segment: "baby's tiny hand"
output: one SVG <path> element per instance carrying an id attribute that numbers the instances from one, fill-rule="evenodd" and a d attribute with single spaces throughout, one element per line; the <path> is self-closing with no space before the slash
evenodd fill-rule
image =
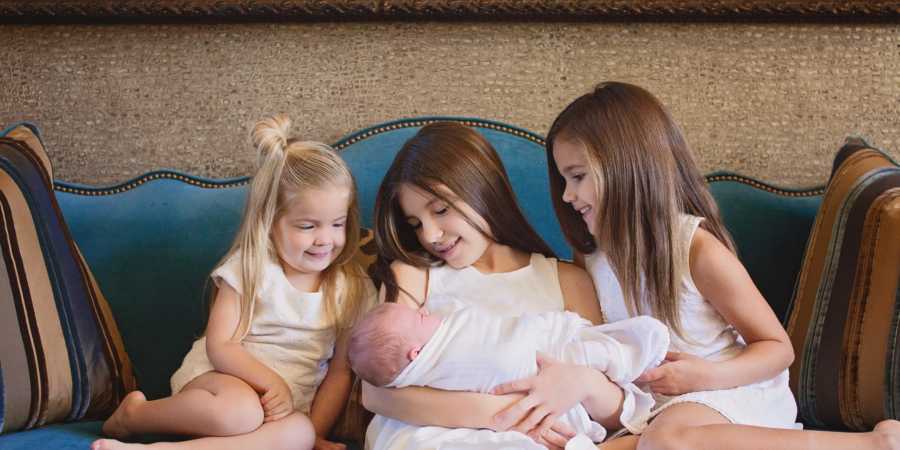
<path id="1" fill-rule="evenodd" d="M 261 397 L 260 402 L 264 412 L 264 422 L 269 422 L 278 420 L 290 414 L 293 410 L 293 401 L 291 392 L 284 380 L 279 377 L 275 377 L 276 379 L 268 386 Z"/>
<path id="2" fill-rule="evenodd" d="M 715 364 L 702 358 L 685 353 L 668 352 L 665 360 L 660 366 L 646 371 L 634 383 L 645 383 L 653 392 L 671 396 L 685 394 L 685 393 L 712 389 L 710 380 L 715 377 Z"/>

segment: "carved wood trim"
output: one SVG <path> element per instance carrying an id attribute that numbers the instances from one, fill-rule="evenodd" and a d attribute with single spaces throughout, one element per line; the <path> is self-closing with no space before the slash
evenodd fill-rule
<path id="1" fill-rule="evenodd" d="M 247 0 L 0 0 L 0 21 L 7 23 L 87 22 L 252 21 L 481 20 L 683 21 L 810 21 L 833 22 L 852 21 L 875 22 L 900 22 L 900 1 L 874 0 L 551 0 Z"/>

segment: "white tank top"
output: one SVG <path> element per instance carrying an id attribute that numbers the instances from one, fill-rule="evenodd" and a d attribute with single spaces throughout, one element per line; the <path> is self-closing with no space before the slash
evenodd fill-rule
<path id="1" fill-rule="evenodd" d="M 557 260 L 535 253 L 531 255 L 529 264 L 512 272 L 485 274 L 470 266 L 463 269 L 455 269 L 447 265 L 430 268 L 425 306 L 430 312 L 446 316 L 464 307 L 475 306 L 505 317 L 516 316 L 526 313 L 534 313 L 552 311 L 562 311 L 564 307 L 563 296 L 559 282 Z"/>
<path id="2" fill-rule="evenodd" d="M 714 361 L 728 359 L 736 355 L 745 345 L 743 340 L 738 334 L 700 293 L 694 284 L 688 268 L 682 281 L 681 292 L 678 303 L 681 325 L 685 340 L 670 331 L 670 350 L 692 354 Z M 631 317 L 625 302 L 621 287 L 605 254 L 599 251 L 586 255 L 585 260 L 587 269 L 593 279 L 598 298 L 606 320 L 611 323 Z M 703 218 L 683 214 L 678 244 L 685 246 L 688 255 L 693 236 Z M 649 304 L 645 300 L 641 311 L 651 312 Z"/>
<path id="3" fill-rule="evenodd" d="M 326 319 L 323 292 L 299 292 L 287 279 L 280 265 L 273 261 L 268 261 L 264 268 L 258 296 L 248 334 L 242 341 L 242 347 L 285 379 L 292 391 L 295 408 L 306 413 L 310 410 L 311 404 L 318 387 L 326 375 L 329 361 L 333 355 L 336 333 L 334 323 Z M 218 283 L 225 282 L 238 292 L 242 293 L 240 254 L 236 254 L 212 272 L 212 278 Z"/>

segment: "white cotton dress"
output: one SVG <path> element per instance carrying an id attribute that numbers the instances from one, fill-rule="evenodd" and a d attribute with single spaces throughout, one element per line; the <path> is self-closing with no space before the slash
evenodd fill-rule
<path id="1" fill-rule="evenodd" d="M 650 415 L 627 426 L 632 433 L 642 431 L 650 419 L 672 405 L 687 402 L 699 403 L 712 408 L 734 424 L 782 428 L 798 428 L 800 424 L 795 424 L 797 409 L 795 400 L 789 388 L 788 370 L 784 370 L 773 378 L 753 384 L 731 389 L 694 392 L 672 397 L 659 394 L 654 395 L 657 403 Z M 687 340 L 670 331 L 670 351 L 687 353 L 715 361 L 723 361 L 737 356 L 746 346 L 745 341 L 729 323 L 702 296 L 695 285 L 688 270 L 682 282 L 682 293 L 679 299 L 679 310 L 682 328 Z M 611 323 L 632 317 L 626 306 L 621 287 L 606 256 L 600 251 L 585 256 L 586 266 L 592 277 L 606 320 Z M 695 233 L 703 218 L 683 214 L 679 236 L 680 244 L 689 249 Z M 649 311 L 649 305 L 645 305 L 644 311 Z"/>
<path id="2" fill-rule="evenodd" d="M 296 290 L 287 279 L 280 265 L 270 260 L 264 269 L 260 289 L 248 335 L 242 341 L 243 348 L 282 377 L 292 392 L 294 410 L 305 413 L 309 412 L 315 392 L 327 372 L 327 365 L 333 353 L 336 334 L 334 325 L 325 319 L 323 297 L 321 292 L 308 293 Z M 207 357 L 205 336 L 195 341 L 179 369 L 175 372 L 170 381 L 173 394 L 177 393 L 188 383 L 199 375 L 215 370 Z M 219 286 L 225 283 L 241 294 L 240 255 L 236 253 L 212 273 L 213 280 Z"/>
<path id="3" fill-rule="evenodd" d="M 444 266 L 429 269 L 427 297 L 424 306 L 431 312 L 446 317 L 464 308 L 475 307 L 499 317 L 515 317 L 528 313 L 539 313 L 564 310 L 564 301 L 559 281 L 557 260 L 538 254 L 532 254 L 528 265 L 514 271 L 503 273 L 483 274 L 472 266 L 459 270 Z M 450 429 L 433 426 L 419 427 L 376 414 L 367 431 L 365 448 L 372 450 L 410 450 L 439 449 L 443 450 L 472 449 L 521 449 L 544 448 L 514 432 L 499 433 L 490 430 Z M 632 399 L 622 417 L 635 415 L 646 416 L 638 413 L 642 408 Z"/>

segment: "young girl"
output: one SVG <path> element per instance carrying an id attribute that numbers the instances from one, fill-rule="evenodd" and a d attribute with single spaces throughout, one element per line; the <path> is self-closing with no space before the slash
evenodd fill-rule
<path id="1" fill-rule="evenodd" d="M 799 430 L 795 428 L 796 406 L 788 385 L 788 368 L 794 357 L 789 337 L 735 255 L 735 249 L 714 202 L 678 128 L 662 105 L 644 89 L 623 83 L 604 83 L 566 107 L 553 124 L 546 140 L 554 206 L 567 238 L 592 277 L 606 318 L 613 322 L 640 314 L 651 314 L 670 326 L 671 344 L 667 362 L 641 376 L 658 401 L 641 436 L 629 436 L 603 444 L 604 449 L 728 448 L 733 449 L 760 449 L 899 448 L 900 423 L 885 420 L 869 433 L 835 433 Z M 528 382 L 502 388 L 500 392 L 528 389 Z"/>
<path id="2" fill-rule="evenodd" d="M 527 222 L 518 205 L 498 155 L 485 138 L 473 130 L 457 123 L 436 123 L 424 127 L 403 146 L 385 175 L 375 202 L 375 235 L 380 254 L 377 276 L 383 283 L 383 299 L 417 308 L 424 306 L 436 314 L 447 315 L 472 303 L 501 316 L 517 316 L 527 312 L 571 310 L 597 324 L 601 317 L 589 277 L 581 268 L 556 261 L 552 252 Z M 379 388 L 363 383 L 363 405 L 377 414 L 367 432 L 367 448 L 417 447 L 425 439 L 433 446 L 436 439 L 466 440 L 472 438 L 464 429 L 442 435 L 445 429 L 412 426 L 436 425 L 453 428 L 478 428 L 505 429 L 517 424 L 521 414 L 506 414 L 509 425 L 500 427 L 494 417 L 522 397 L 449 391 L 412 387 L 400 389 Z M 631 401 L 622 412 L 623 398 L 629 395 L 594 369 L 574 366 L 565 373 L 570 382 L 550 389 L 558 400 L 544 436 L 531 435 L 541 442 L 563 447 L 571 432 L 554 419 L 581 401 L 595 420 L 610 429 L 620 429 L 621 416 L 634 413 Z M 565 386 L 576 384 L 590 394 L 573 399 Z"/>
<path id="3" fill-rule="evenodd" d="M 282 115 L 258 122 L 251 135 L 259 153 L 259 167 L 252 180 L 241 226 L 231 248 L 210 276 L 216 285 L 205 336 L 196 341 L 171 381 L 173 396 L 148 402 L 140 391 L 129 394 L 103 426 L 104 433 L 119 440 L 136 433 L 165 433 L 205 437 L 184 442 L 155 444 L 151 447 L 182 449 L 336 449 L 344 447 L 324 440 L 348 398 L 351 379 L 346 354 L 346 332 L 374 295 L 374 289 L 352 257 L 358 245 L 359 223 L 355 186 L 347 166 L 331 148 L 324 144 L 287 138 L 291 121 Z M 98 440 L 91 445 L 93 450 L 131 447 L 116 440 Z"/>

